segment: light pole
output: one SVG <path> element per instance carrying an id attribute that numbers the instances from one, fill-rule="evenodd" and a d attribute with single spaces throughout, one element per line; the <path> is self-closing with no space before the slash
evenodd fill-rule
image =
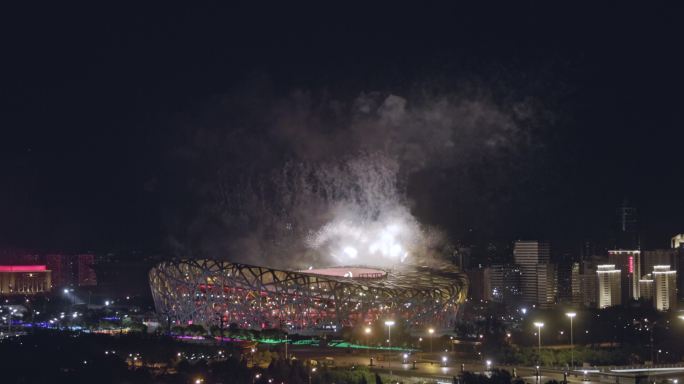
<path id="1" fill-rule="evenodd" d="M 370 363 L 371 354 L 370 350 L 369 339 L 371 332 L 371 328 L 369 327 L 365 327 L 364 332 L 366 336 L 366 345 L 368 353 L 369 363 L 370 364 L 372 365 L 371 361 Z"/>
<path id="2" fill-rule="evenodd" d="M 390 376 L 392 376 L 391 365 L 391 327 L 396 323 L 392 320 L 387 320 L 389 321 L 385 321 L 385 324 L 388 328 L 388 347 L 390 350 L 390 357 L 388 360 L 388 365 Z"/>
<path id="3" fill-rule="evenodd" d="M 316 371 L 316 367 L 314 367 L 310 369 L 309 375 L 308 379 L 309 377 L 309 384 L 311 384 L 312 380 L 312 373 L 313 375 Z"/>
<path id="4" fill-rule="evenodd" d="M 542 322 L 534 322 L 534 324 L 538 329 L 538 360 L 540 363 L 541 359 L 541 330 L 544 325 L 544 323 Z"/>
<path id="5" fill-rule="evenodd" d="M 577 314 L 573 312 L 570 312 L 566 313 L 566 316 L 570 318 L 570 333 L 571 353 L 571 367 L 574 367 L 574 350 L 573 329 L 573 320 L 576 315 Z"/>
<path id="6" fill-rule="evenodd" d="M 433 351 L 433 338 L 434 330 L 433 328 L 429 328 L 428 332 L 430 336 L 430 352 L 432 355 Z"/>

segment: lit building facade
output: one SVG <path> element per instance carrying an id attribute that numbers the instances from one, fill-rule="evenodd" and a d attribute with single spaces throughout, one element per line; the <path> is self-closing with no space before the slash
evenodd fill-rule
<path id="1" fill-rule="evenodd" d="M 677 270 L 678 262 L 678 258 L 679 250 L 675 249 L 656 249 L 652 250 L 645 250 L 643 253 L 643 261 L 644 273 L 652 273 L 654 266 L 661 265 L 670 265 L 672 270 Z"/>
<path id="2" fill-rule="evenodd" d="M 659 265 L 654 267 L 652 274 L 654 282 L 653 295 L 653 300 L 655 308 L 660 311 L 664 311 L 676 308 L 677 301 L 676 282 L 676 271 L 672 270 L 669 265 Z"/>
<path id="3" fill-rule="evenodd" d="M 640 293 L 640 299 L 651 301 L 653 300 L 654 288 L 654 282 L 653 278 L 651 274 L 647 274 L 642 277 L 639 281 Z"/>
<path id="4" fill-rule="evenodd" d="M 514 252 L 515 263 L 520 266 L 521 276 L 521 298 L 523 303 L 531 305 L 539 305 L 546 306 L 555 302 L 555 297 L 551 297 L 556 289 L 554 283 L 554 276 L 549 276 L 550 273 L 555 276 L 555 270 L 550 264 L 550 245 L 548 242 L 532 240 L 530 241 L 515 241 L 513 254 Z M 544 274 L 539 277 L 539 273 Z"/>
<path id="5" fill-rule="evenodd" d="M 684 248 L 684 234 L 678 234 L 671 238 L 671 248 Z"/>
<path id="6" fill-rule="evenodd" d="M 581 305 L 582 295 L 581 287 L 580 268 L 580 262 L 573 262 L 571 265 L 571 303 L 576 306 Z"/>
<path id="7" fill-rule="evenodd" d="M 0 266 L 0 295 L 32 295 L 48 293 L 52 289 L 51 276 L 51 271 L 47 269 L 45 265 L 14 265 L 10 266 Z"/>
<path id="8" fill-rule="evenodd" d="M 608 251 L 608 263 L 613 265 L 621 271 L 620 277 L 621 281 L 621 300 L 624 304 L 630 300 L 637 300 L 639 297 L 639 288 L 638 281 L 641 276 L 641 251 L 637 249 L 617 249 Z"/>
<path id="9" fill-rule="evenodd" d="M 556 303 L 558 292 L 558 287 L 557 272 L 555 264 L 545 263 L 547 264 L 538 264 L 536 273 L 537 285 L 537 305 L 542 308 L 549 308 Z"/>
<path id="10" fill-rule="evenodd" d="M 622 286 L 621 281 L 621 273 L 620 269 L 616 269 L 615 265 L 611 264 L 604 264 L 602 265 L 598 265 L 596 270 L 597 276 L 597 300 L 596 300 L 598 308 L 606 308 L 611 306 L 620 305 L 622 297 L 621 290 Z"/>

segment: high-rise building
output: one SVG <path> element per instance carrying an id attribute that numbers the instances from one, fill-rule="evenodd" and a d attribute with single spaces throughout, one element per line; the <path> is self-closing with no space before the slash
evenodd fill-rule
<path id="1" fill-rule="evenodd" d="M 512 303 L 518 303 L 521 298 L 521 272 L 520 267 L 516 264 L 495 264 L 490 267 L 492 297 L 492 301 Z"/>
<path id="2" fill-rule="evenodd" d="M 671 248 L 684 248 L 684 234 L 678 234 L 674 236 L 673 236 L 671 240 Z"/>
<path id="3" fill-rule="evenodd" d="M 72 286 L 75 279 L 73 272 L 74 271 L 73 262 L 67 255 L 61 254 L 46 254 L 45 259 L 46 267 L 52 271 L 52 282 L 54 287 L 59 287 Z"/>
<path id="4" fill-rule="evenodd" d="M 54 287 L 81 286 L 93 286 L 97 285 L 97 281 L 95 271 L 93 267 L 95 263 L 94 255 L 90 254 L 71 255 L 65 254 L 47 254 L 45 257 L 45 263 L 48 269 L 52 270 L 52 282 Z"/>
<path id="5" fill-rule="evenodd" d="M 95 263 L 95 258 L 93 254 L 80 254 L 76 256 L 77 260 L 77 280 L 78 286 L 93 286 L 97 285 L 97 280 L 95 271 L 94 267 Z"/>
<path id="6" fill-rule="evenodd" d="M 621 273 L 620 269 L 616 269 L 614 264 L 604 264 L 602 265 L 598 265 L 596 270 L 597 276 L 597 304 L 598 308 L 604 308 L 621 304 L 621 290 L 622 286 L 620 277 Z"/>
<path id="7" fill-rule="evenodd" d="M 579 279 L 581 300 L 580 301 L 581 305 L 588 308 L 596 307 L 596 301 L 598 296 L 597 291 L 597 282 L 596 265 L 601 263 L 594 256 L 589 260 L 583 260 L 580 264 L 580 268 Z"/>
<path id="8" fill-rule="evenodd" d="M 550 246 L 548 242 L 532 240 L 533 241 L 516 241 L 514 245 L 514 256 L 516 264 L 520 265 L 521 275 L 521 282 L 522 302 L 531 305 L 542 305 L 547 306 L 550 300 L 555 302 L 555 297 L 551 300 L 548 295 L 556 289 L 553 281 L 553 277 L 547 275 L 552 268 L 550 266 Z M 538 276 L 539 271 L 545 272 L 545 276 Z"/>
<path id="9" fill-rule="evenodd" d="M 580 306 L 582 298 L 580 272 L 580 262 L 573 262 L 571 265 L 571 297 L 570 302 L 575 306 Z"/>
<path id="10" fill-rule="evenodd" d="M 572 262 L 564 262 L 556 264 L 557 270 L 557 284 L 558 290 L 557 297 L 559 303 L 571 304 L 578 307 L 581 303 L 581 298 L 580 269 L 580 263 L 571 261 Z M 565 258 L 570 260 L 570 257 Z"/>
<path id="11" fill-rule="evenodd" d="M 652 273 L 654 282 L 653 295 L 653 299 L 655 308 L 660 311 L 663 311 L 676 308 L 676 271 L 671 269 L 669 265 L 655 265 Z"/>
<path id="12" fill-rule="evenodd" d="M 640 249 L 640 242 L 638 228 L 637 209 L 629 204 L 626 198 L 620 207 L 616 209 L 617 219 L 617 223 L 615 232 L 614 249 Z"/>
<path id="13" fill-rule="evenodd" d="M 556 301 L 558 290 L 557 272 L 555 264 L 545 263 L 547 264 L 537 264 L 536 278 L 537 280 L 537 305 L 542 308 L 550 308 Z"/>
<path id="14" fill-rule="evenodd" d="M 475 301 L 492 301 L 491 268 L 479 266 L 478 268 L 472 268 L 467 270 L 466 273 L 470 280 L 469 289 L 469 298 Z"/>
<path id="15" fill-rule="evenodd" d="M 676 249 L 657 249 L 651 250 L 644 251 L 642 256 L 643 262 L 644 272 L 649 273 L 653 271 L 653 267 L 657 265 L 667 265 L 671 266 L 673 270 L 677 270 L 678 262 L 678 257 L 679 251 Z"/>
<path id="16" fill-rule="evenodd" d="M 621 302 L 626 303 L 630 300 L 639 298 L 639 290 L 638 281 L 641 275 L 641 251 L 636 249 L 617 249 L 608 251 L 608 263 L 615 265 L 615 267 L 621 271 Z"/>
<path id="17" fill-rule="evenodd" d="M 639 280 L 640 294 L 640 299 L 645 300 L 652 301 L 654 293 L 654 281 L 652 276 L 650 273 L 645 275 Z"/>

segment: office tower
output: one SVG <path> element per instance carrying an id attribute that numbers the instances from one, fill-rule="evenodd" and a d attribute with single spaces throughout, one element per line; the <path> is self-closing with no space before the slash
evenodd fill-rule
<path id="1" fill-rule="evenodd" d="M 566 261 L 557 264 L 557 274 L 558 302 L 561 303 L 571 304 L 578 306 L 581 302 L 580 270 L 580 262 Z M 571 260 L 571 256 L 567 255 L 566 260 Z"/>
<path id="2" fill-rule="evenodd" d="M 597 286 L 596 272 L 594 269 L 593 273 L 584 274 L 580 274 L 580 288 L 582 292 L 581 297 L 581 305 L 588 308 L 596 306 L 597 291 L 596 284 Z"/>
<path id="3" fill-rule="evenodd" d="M 492 291 L 491 268 L 479 266 L 478 268 L 472 268 L 467 270 L 466 273 L 470 280 L 469 291 L 469 298 L 475 301 L 492 301 Z"/>
<path id="4" fill-rule="evenodd" d="M 538 277 L 538 269 L 540 265 L 544 266 L 540 270 L 545 273 L 549 272 L 550 250 L 550 246 L 548 242 L 538 241 L 516 241 L 514 245 L 514 256 L 516 264 L 520 265 L 521 275 L 521 282 L 522 302 L 529 305 L 548 304 L 548 286 L 550 277 L 546 276 Z"/>
<path id="5" fill-rule="evenodd" d="M 654 287 L 654 281 L 651 273 L 645 275 L 639 280 L 640 294 L 640 299 L 649 301 L 653 301 Z"/>
<path id="6" fill-rule="evenodd" d="M 580 265 L 580 270 L 579 277 L 581 297 L 581 305 L 585 307 L 596 307 L 597 291 L 597 284 L 596 267 L 597 263 L 591 260 L 583 260 Z"/>
<path id="7" fill-rule="evenodd" d="M 621 271 L 621 289 L 622 293 L 621 302 L 626 303 L 630 300 L 639 298 L 639 290 L 638 281 L 641 275 L 641 268 L 640 264 L 641 254 L 639 250 L 617 249 L 608 251 L 608 263 L 615 265 L 615 267 Z"/>
<path id="8" fill-rule="evenodd" d="M 517 303 L 521 298 L 521 271 L 519 266 L 515 264 L 495 264 L 490 267 L 490 269 L 492 300 L 498 302 Z"/>
<path id="9" fill-rule="evenodd" d="M 73 286 L 75 281 L 73 261 L 68 255 L 62 254 L 47 254 L 45 257 L 45 263 L 48 269 L 52 271 L 52 285 L 57 288 L 62 287 Z"/>
<path id="10" fill-rule="evenodd" d="M 454 262 L 458 264 L 461 270 L 461 271 L 465 271 L 470 268 L 472 251 L 471 247 L 459 247 L 454 254 L 454 258 L 455 258 Z"/>
<path id="11" fill-rule="evenodd" d="M 622 296 L 621 291 L 622 286 L 620 277 L 621 273 L 621 269 L 616 269 L 614 264 L 597 265 L 597 304 L 598 308 L 604 308 L 621 304 L 621 300 Z"/>
<path id="12" fill-rule="evenodd" d="M 77 280 L 78 286 L 93 286 L 97 285 L 97 281 L 95 272 L 94 267 L 95 263 L 95 259 L 94 255 L 90 254 L 81 254 L 76 256 L 77 260 Z"/>
<path id="13" fill-rule="evenodd" d="M 671 266 L 673 270 L 677 270 L 678 262 L 678 255 L 679 251 L 676 249 L 657 249 L 655 250 L 643 251 L 643 256 L 642 254 L 643 262 L 644 272 L 650 273 L 655 265 L 667 265 Z"/>
<path id="14" fill-rule="evenodd" d="M 671 238 L 671 249 L 674 254 L 674 264 L 671 264 L 680 276 L 684 275 L 684 234 L 677 234 Z M 684 279 L 677 279 L 678 295 L 680 299 L 684 297 Z"/>
<path id="15" fill-rule="evenodd" d="M 580 262 L 573 262 L 571 265 L 571 297 L 570 302 L 575 306 L 579 306 L 582 300 L 581 291 L 580 266 Z"/>
<path id="16" fill-rule="evenodd" d="M 52 271 L 52 283 L 54 287 L 92 286 L 97 285 L 97 280 L 94 268 L 95 260 L 94 255 L 90 254 L 71 255 L 63 254 L 49 254 L 45 256 L 45 263 L 48 269 Z"/>
<path id="17" fill-rule="evenodd" d="M 680 248 L 684 248 L 684 234 L 678 234 L 671 238 L 671 248 L 675 248 L 673 249 Z"/>
<path id="18" fill-rule="evenodd" d="M 640 249 L 640 243 L 638 229 L 637 211 L 635 207 L 631 206 L 626 198 L 620 207 L 616 209 L 617 219 L 617 223 L 615 231 L 614 249 Z"/>
<path id="19" fill-rule="evenodd" d="M 676 308 L 676 271 L 672 270 L 669 265 L 658 265 L 653 268 L 652 276 L 654 281 L 653 296 L 654 305 L 657 310 L 662 311 Z"/>
<path id="20" fill-rule="evenodd" d="M 537 305 L 542 308 L 550 308 L 556 301 L 558 290 L 556 267 L 554 264 L 547 263 L 545 264 L 537 264 L 537 270 L 536 274 L 537 284 Z"/>
<path id="21" fill-rule="evenodd" d="M 557 298 L 557 302 L 567 304 L 579 305 L 581 300 L 580 285 L 579 275 L 580 273 L 580 263 L 571 261 L 570 255 L 565 255 L 565 261 L 556 264 Z"/>

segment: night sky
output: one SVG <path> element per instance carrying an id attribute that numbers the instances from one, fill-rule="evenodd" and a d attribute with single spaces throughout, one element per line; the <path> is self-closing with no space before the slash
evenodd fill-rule
<path id="1" fill-rule="evenodd" d="M 232 143 L 237 148 L 265 140 L 255 120 L 230 114 L 233 104 L 273 105 L 265 100 L 286 98 L 300 90 L 343 100 L 353 100 L 364 91 L 396 94 L 409 99 L 427 89 L 434 94 L 453 92 L 486 99 L 507 111 L 520 104 L 529 108 L 532 116 L 521 124 L 530 140 L 508 156 L 420 170 L 410 177 L 407 188 L 414 215 L 423 222 L 440 227 L 456 242 L 511 241 L 517 238 L 546 238 L 570 248 L 587 239 L 602 240 L 613 225 L 615 208 L 627 197 L 638 209 L 643 247 L 666 247 L 670 236 L 684 231 L 684 97 L 683 22 L 680 10 L 649 3 L 636 8 L 616 1 L 598 5 L 494 2 L 476 7 L 463 6 L 407 8 L 391 3 L 379 6 L 341 2 L 336 6 L 292 6 L 175 8 L 168 5 L 52 5 L 27 9 L 5 9 L 2 13 L 2 99 L 0 157 L 0 245 L 43 250 L 168 250 L 180 227 L 202 213 L 195 193 L 222 167 L 209 160 L 186 162 L 182 155 L 188 132 L 212 127 L 224 139 L 240 128 Z M 291 152 L 270 145 L 266 162 L 282 162 Z M 265 155 L 257 151 L 238 155 L 259 165 Z M 479 153 L 475 142 L 463 156 Z"/>

